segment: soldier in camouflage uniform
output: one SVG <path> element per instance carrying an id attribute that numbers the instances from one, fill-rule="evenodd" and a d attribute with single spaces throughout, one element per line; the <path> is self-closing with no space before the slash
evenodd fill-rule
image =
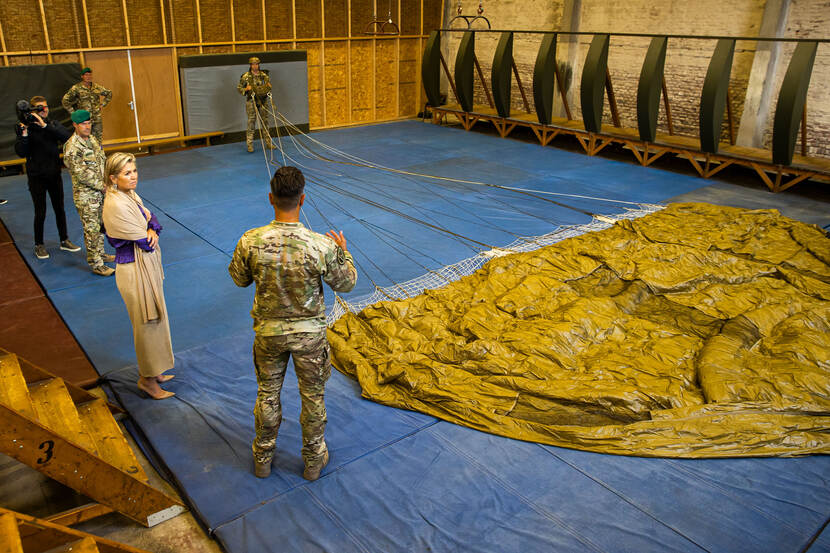
<path id="1" fill-rule="evenodd" d="M 280 395 L 289 356 L 293 357 L 302 403 L 300 419 L 303 443 L 304 478 L 315 481 L 330 457 L 323 435 L 327 421 L 323 390 L 331 372 L 322 280 L 337 292 L 349 292 L 356 283 L 357 273 L 343 234 L 330 231 L 325 236 L 306 229 L 299 221 L 299 212 L 305 198 L 303 174 L 295 167 L 281 167 L 271 180 L 270 203 L 274 206 L 275 218 L 269 225 L 249 230 L 239 240 L 229 267 L 230 276 L 241 288 L 256 282 L 256 293 L 251 314 L 254 320 L 255 338 L 253 352 L 258 384 L 258 393 L 254 411 L 256 432 L 253 450 L 256 477 L 269 476 L 281 419 Z"/>
<path id="2" fill-rule="evenodd" d="M 268 71 L 259 69 L 260 59 L 252 56 L 249 60 L 249 70 L 241 76 L 237 89 L 239 93 L 245 95 L 246 99 L 247 128 L 246 135 L 247 152 L 253 152 L 253 145 L 254 133 L 257 123 L 257 110 L 265 125 L 260 124 L 260 130 L 268 136 L 268 129 L 273 117 L 268 96 L 272 88 Z M 269 135 L 266 141 L 266 147 L 274 149 Z"/>
<path id="3" fill-rule="evenodd" d="M 104 247 L 104 236 L 101 231 L 103 202 L 105 190 L 104 177 L 105 155 L 96 138 L 91 135 L 91 121 L 89 112 L 85 110 L 76 110 L 71 117 L 75 132 L 64 145 L 64 164 L 69 169 L 73 186 L 73 199 L 82 223 L 86 250 L 87 261 L 93 272 L 102 276 L 112 275 L 115 271 L 103 262 L 114 260 L 114 256 L 106 255 Z"/>
<path id="4" fill-rule="evenodd" d="M 92 81 L 92 71 L 89 67 L 82 69 L 82 81 L 72 86 L 62 99 L 62 105 L 70 114 L 77 110 L 83 109 L 89 112 L 92 123 L 92 134 L 98 141 L 99 145 L 103 145 L 103 127 L 101 109 L 112 100 L 112 91 Z"/>

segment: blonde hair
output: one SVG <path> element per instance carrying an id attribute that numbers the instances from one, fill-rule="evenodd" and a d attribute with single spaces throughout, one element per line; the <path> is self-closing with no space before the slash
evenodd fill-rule
<path id="1" fill-rule="evenodd" d="M 106 185 L 112 187 L 117 186 L 112 181 L 110 177 L 113 176 L 117 176 L 123 169 L 126 164 L 131 162 L 135 164 L 135 156 L 131 153 L 119 152 L 115 152 L 107 158 L 105 166 L 105 179 Z"/>

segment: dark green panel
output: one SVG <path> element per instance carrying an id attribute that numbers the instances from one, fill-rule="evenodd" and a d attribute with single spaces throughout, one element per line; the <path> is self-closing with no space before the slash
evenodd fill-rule
<path id="1" fill-rule="evenodd" d="M 701 96 L 699 118 L 700 147 L 702 152 L 717 153 L 719 145 L 719 140 L 726 103 L 735 45 L 735 39 L 719 39 L 714 52 L 705 78 Z"/>
<path id="2" fill-rule="evenodd" d="M 585 129 L 590 132 L 600 132 L 601 128 L 608 55 L 610 36 L 606 34 L 594 36 L 588 52 L 583 69 L 581 81 L 581 105 Z"/>
<path id="3" fill-rule="evenodd" d="M 533 87 L 534 102 L 538 121 L 542 124 L 549 124 L 552 117 L 555 80 L 557 34 L 544 34 L 539 50 L 534 68 Z"/>
<path id="4" fill-rule="evenodd" d="M 494 55 L 491 74 L 491 80 L 494 104 L 500 117 L 510 117 L 510 107 L 513 55 L 512 56 L 513 39 L 513 32 L 503 32 L 501 36 Z"/>
<path id="5" fill-rule="evenodd" d="M 648 50 L 641 71 L 637 95 L 637 116 L 640 140 L 650 142 L 655 142 L 656 134 L 667 46 L 668 37 L 653 37 Z"/>
<path id="6" fill-rule="evenodd" d="M 437 31 L 432 31 L 425 47 L 422 62 L 422 80 L 425 92 L 430 106 L 436 107 L 441 104 L 440 83 L 440 33 Z"/>
<path id="7" fill-rule="evenodd" d="M 773 163 L 783 165 L 790 165 L 793 158 L 797 135 L 803 115 L 807 93 L 817 49 L 818 42 L 804 42 L 798 44 L 794 52 L 783 81 L 779 95 L 774 119 L 773 132 Z"/>
<path id="8" fill-rule="evenodd" d="M 456 88 L 459 98 L 461 109 L 466 112 L 473 111 L 474 57 L 475 33 L 471 30 L 463 33 L 456 59 L 454 73 Z"/>

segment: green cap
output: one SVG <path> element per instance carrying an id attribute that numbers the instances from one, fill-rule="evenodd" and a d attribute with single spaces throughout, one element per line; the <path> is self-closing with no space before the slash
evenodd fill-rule
<path id="1" fill-rule="evenodd" d="M 71 120 L 75 123 L 82 123 L 91 120 L 90 113 L 86 110 L 81 109 L 74 111 L 71 115 Z"/>
<path id="2" fill-rule="evenodd" d="M 82 75 L 86 73 L 90 73 L 92 72 L 91 68 L 87 67 L 86 67 L 84 68 L 83 68 L 81 73 Z"/>

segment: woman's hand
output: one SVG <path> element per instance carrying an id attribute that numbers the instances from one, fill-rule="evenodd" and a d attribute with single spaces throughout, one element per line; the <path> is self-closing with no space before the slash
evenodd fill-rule
<path id="1" fill-rule="evenodd" d="M 158 236 L 156 232 L 152 229 L 148 229 L 147 233 L 147 237 L 148 243 L 150 247 L 155 248 L 158 242 Z"/>

